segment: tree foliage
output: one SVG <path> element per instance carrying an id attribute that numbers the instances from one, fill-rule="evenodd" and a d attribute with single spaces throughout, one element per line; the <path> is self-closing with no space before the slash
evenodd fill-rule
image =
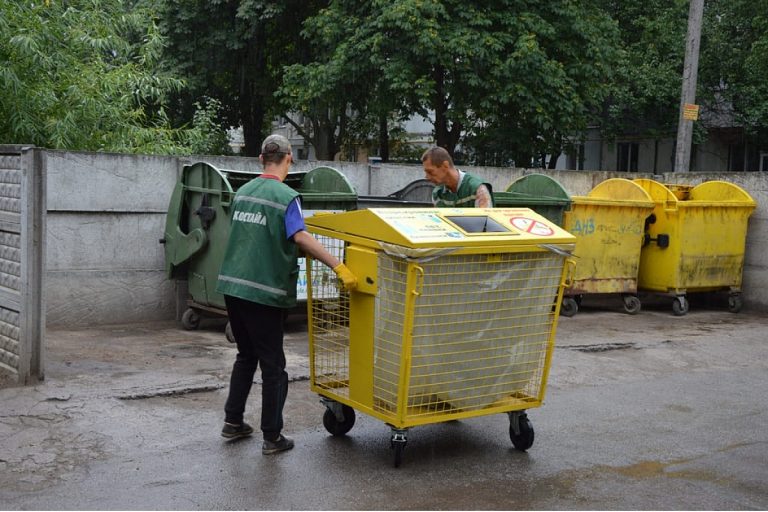
<path id="1" fill-rule="evenodd" d="M 655 138 L 674 136 L 677 128 L 688 16 L 688 0 L 667 1 L 663 0 L 623 1 L 607 0 L 601 7 L 616 20 L 619 26 L 621 39 L 619 49 L 622 57 L 611 84 L 611 92 L 600 117 L 600 124 L 604 135 L 610 138 L 620 135 L 650 136 Z"/>
<path id="2" fill-rule="evenodd" d="M 260 154 L 260 145 L 274 118 L 284 113 L 273 94 L 281 84 L 283 66 L 307 60 L 306 56 L 311 50 L 310 42 L 301 39 L 299 35 L 304 19 L 318 10 L 319 3 L 312 0 L 263 1 L 259 0 L 221 0 L 186 2 L 170 0 L 157 0 L 161 18 L 161 28 L 168 41 L 166 62 L 175 75 L 187 81 L 189 88 L 175 96 L 174 122 L 187 122 L 193 114 L 195 102 L 203 95 L 220 101 L 222 108 L 222 127 L 242 126 L 245 142 L 244 153 L 250 157 Z"/>
<path id="3" fill-rule="evenodd" d="M 715 122 L 727 120 L 744 127 L 747 136 L 765 145 L 768 141 L 768 46 L 768 0 L 709 0 L 706 4 L 702 41 L 699 87 L 699 94 L 712 112 Z"/>
<path id="4" fill-rule="evenodd" d="M 589 112 L 604 96 L 613 61 L 615 62 L 615 24 L 588 2 L 567 1 L 541 2 L 522 0 L 500 0 L 481 2 L 422 0 L 366 1 L 336 0 L 307 22 L 305 35 L 317 44 L 317 59 L 310 64 L 290 66 L 282 92 L 289 106 L 305 112 L 318 102 L 337 116 L 350 111 L 379 118 L 387 114 L 399 118 L 413 114 L 433 118 L 436 142 L 453 152 L 466 133 L 470 144 L 481 140 L 482 134 L 494 132 L 498 135 L 484 139 L 526 159 L 540 147 L 560 146 L 562 134 L 585 127 Z"/>
<path id="5" fill-rule="evenodd" d="M 172 129 L 167 121 L 164 106 L 170 92 L 181 90 L 181 81 L 159 70 L 157 65 L 163 50 L 163 42 L 149 12 L 141 7 L 129 5 L 120 0 L 75 0 L 66 2 L 50 1 L 41 3 L 21 2 L 0 2 L 0 108 L 0 135 L 4 142 L 29 143 L 52 148 L 158 153 L 175 153 L 189 150 L 191 138 L 200 137 L 200 131 Z"/>

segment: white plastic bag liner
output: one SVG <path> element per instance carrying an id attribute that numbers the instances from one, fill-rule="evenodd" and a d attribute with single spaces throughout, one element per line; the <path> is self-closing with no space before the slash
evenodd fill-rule
<path id="1" fill-rule="evenodd" d="M 423 283 L 417 286 L 418 296 L 412 313 L 413 319 L 410 377 L 408 381 L 408 406 L 443 410 L 447 407 L 462 410 L 480 409 L 508 396 L 537 396 L 542 379 L 546 353 L 551 334 L 556 300 L 563 267 L 563 254 L 538 253 L 470 255 L 443 255 L 431 253 L 424 259 L 415 259 L 423 272 Z M 389 254 L 380 253 L 374 349 L 374 395 L 380 406 L 393 410 L 397 402 L 400 379 L 403 331 L 407 315 L 405 290 L 408 261 L 415 261 L 412 254 L 405 259 L 389 248 Z"/>

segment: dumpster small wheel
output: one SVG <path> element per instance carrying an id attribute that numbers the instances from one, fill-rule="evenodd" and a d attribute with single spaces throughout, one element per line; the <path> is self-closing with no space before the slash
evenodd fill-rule
<path id="1" fill-rule="evenodd" d="M 630 295 L 624 295 L 623 298 L 624 309 L 626 313 L 634 315 L 640 312 L 641 308 L 641 303 L 640 299 L 636 296 Z"/>
<path id="2" fill-rule="evenodd" d="M 729 311 L 733 313 L 737 313 L 741 310 L 743 306 L 743 302 L 742 298 L 740 294 L 734 294 L 729 296 L 728 301 L 728 307 Z"/>
<path id="3" fill-rule="evenodd" d="M 231 323 L 227 322 L 225 329 L 225 337 L 228 342 L 232 343 L 236 343 L 236 341 L 232 330 Z"/>
<path id="4" fill-rule="evenodd" d="M 510 415 L 510 422 L 509 433 L 512 444 L 518 450 L 525 451 L 533 445 L 534 439 L 534 430 L 532 424 L 525 413 L 523 413 L 516 416 L 514 415 Z M 515 427 L 515 420 L 517 423 L 517 430 Z"/>
<path id="5" fill-rule="evenodd" d="M 327 431 L 334 436 L 343 436 L 351 430 L 355 422 L 355 414 L 354 409 L 346 405 L 341 405 L 343 417 L 343 421 L 339 421 L 334 411 L 329 408 L 327 408 L 323 416 L 323 424 Z"/>
<path id="6" fill-rule="evenodd" d="M 683 316 L 687 314 L 689 310 L 689 305 L 687 299 L 683 296 L 678 296 L 673 299 L 672 308 L 673 312 L 675 316 Z"/>
<path id="7" fill-rule="evenodd" d="M 561 315 L 567 317 L 573 317 L 577 312 L 579 308 L 577 302 L 574 298 L 570 297 L 565 297 L 562 301 L 560 312 Z"/>
<path id="8" fill-rule="evenodd" d="M 199 314 L 192 308 L 188 308 L 183 314 L 181 319 L 181 323 L 184 329 L 189 330 L 195 330 L 199 328 L 201 318 Z"/>

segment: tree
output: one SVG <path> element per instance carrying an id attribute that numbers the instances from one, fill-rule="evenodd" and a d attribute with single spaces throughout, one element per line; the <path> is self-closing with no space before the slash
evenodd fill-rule
<path id="1" fill-rule="evenodd" d="M 611 137 L 628 134 L 655 138 L 674 137 L 677 128 L 687 25 L 688 0 L 676 0 L 672 2 L 660 0 L 644 0 L 640 1 L 605 1 L 603 7 L 617 22 L 620 29 L 622 58 L 614 79 L 610 96 L 602 113 L 601 126 L 604 135 Z"/>
<path id="2" fill-rule="evenodd" d="M 274 94 L 282 82 L 283 66 L 308 60 L 307 56 L 311 50 L 310 42 L 302 40 L 299 35 L 304 19 L 317 11 L 324 2 L 292 0 L 280 1 L 240 0 L 222 0 L 187 2 L 178 2 L 171 0 L 157 0 L 161 14 L 161 27 L 169 42 L 166 55 L 169 68 L 188 82 L 188 88 L 176 98 L 176 108 L 173 115 L 175 123 L 187 123 L 192 116 L 194 103 L 202 96 L 214 98 L 222 103 L 222 127 L 242 126 L 245 143 L 244 153 L 250 157 L 260 154 L 260 146 L 274 117 L 284 114 Z"/>
<path id="3" fill-rule="evenodd" d="M 165 113 L 165 103 L 170 92 L 179 90 L 184 83 L 159 70 L 157 65 L 163 42 L 153 21 L 152 13 L 145 8 L 132 6 L 120 0 L 75 0 L 67 2 L 0 2 L 0 59 L 4 64 L 0 69 L 0 136 L 4 142 L 31 143 L 45 147 L 67 149 L 165 153 L 188 151 L 190 136 L 200 139 L 202 131 L 170 129 Z"/>
<path id="4" fill-rule="evenodd" d="M 768 147 L 768 82 L 765 78 L 768 74 L 768 0 L 709 0 L 705 6 L 705 15 L 702 32 L 702 53 L 700 61 L 700 94 L 716 121 L 730 120 L 733 124 L 744 127 L 747 138 L 751 139 L 764 147 Z"/>
<path id="5" fill-rule="evenodd" d="M 615 57 L 613 50 L 616 34 L 614 23 L 586 1 L 539 2 L 523 0 L 499 0 L 484 2 L 421 0 L 366 1 L 336 0 L 308 21 L 305 35 L 318 45 L 315 63 L 288 68 L 283 95 L 293 108 L 304 111 L 319 100 L 336 112 L 352 112 L 378 117 L 416 114 L 433 118 L 436 143 L 453 152 L 466 133 L 470 142 L 494 141 L 529 155 L 531 147 L 545 147 L 553 136 L 559 136 L 555 127 L 571 130 L 585 126 L 589 110 L 602 99 Z M 482 139 L 492 129 L 503 135 Z M 477 152 L 489 149 L 474 144 Z"/>

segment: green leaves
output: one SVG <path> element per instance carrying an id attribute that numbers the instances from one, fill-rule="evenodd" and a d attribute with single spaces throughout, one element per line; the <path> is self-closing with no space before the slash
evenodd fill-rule
<path id="1" fill-rule="evenodd" d="M 4 2 L 0 4 L 0 59 L 4 64 L 0 69 L 0 136 L 5 143 L 32 143 L 44 147 L 65 149 L 143 152 L 179 152 L 187 150 L 185 139 L 188 135 L 184 129 L 172 130 L 162 108 L 170 93 L 180 91 L 184 83 L 158 68 L 164 44 L 154 23 L 151 11 L 136 6 L 130 7 L 119 0 L 34 3 L 26 2 Z"/>
<path id="2" fill-rule="evenodd" d="M 319 99 L 372 115 L 405 116 L 417 113 L 434 117 L 437 143 L 453 150 L 465 130 L 464 146 L 472 145 L 480 131 L 498 131 L 508 137 L 505 146 L 524 148 L 523 159 L 530 155 L 531 133 L 537 133 L 545 146 L 552 136 L 560 145 L 560 133 L 587 125 L 587 115 L 607 93 L 606 82 L 616 58 L 617 29 L 608 16 L 580 2 L 534 2 L 507 0 L 481 2 L 417 0 L 334 2 L 307 22 L 305 32 L 321 50 L 313 63 L 286 68 L 286 85 L 280 91 L 289 107 L 304 110 L 309 99 Z M 600 65 L 591 61 L 596 58 L 604 60 Z"/>

